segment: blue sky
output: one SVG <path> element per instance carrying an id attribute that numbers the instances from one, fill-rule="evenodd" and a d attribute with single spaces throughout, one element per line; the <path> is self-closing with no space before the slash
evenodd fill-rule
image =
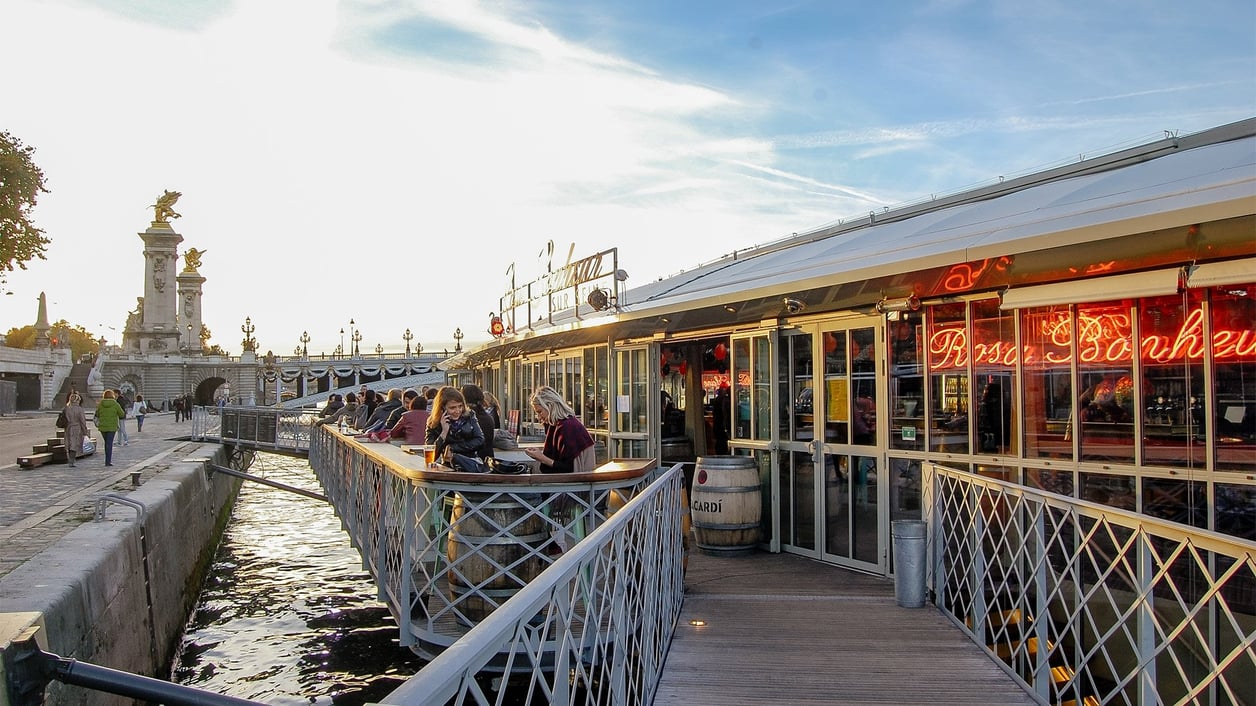
<path id="1" fill-rule="evenodd" d="M 46 290 L 52 316 L 84 325 L 114 341 L 143 286 L 142 232 L 152 215 L 145 207 L 165 188 L 183 192 L 175 228 L 204 256 L 204 315 L 217 343 L 238 353 L 239 325 L 250 315 L 262 348 L 290 354 L 302 330 L 311 332 L 311 350 L 331 350 L 351 317 L 363 331 L 363 348 L 401 349 L 406 327 L 430 350 L 451 346 L 454 328 L 479 341 L 514 266 L 520 282 L 542 273 L 550 240 L 561 259 L 617 246 L 630 286 L 826 223 L 1157 139 L 1167 130 L 1189 133 L 1256 115 L 1256 3 L 1250 2 L 839 2 L 423 2 L 415 0 L 254 0 L 247 2 L 7 0 L 0 8 L 8 55 L 27 58 L 0 104 L 0 125 L 33 147 L 50 186 L 34 215 L 53 241 L 48 259 L 7 278 L 0 330 L 33 322 L 35 297 Z"/>

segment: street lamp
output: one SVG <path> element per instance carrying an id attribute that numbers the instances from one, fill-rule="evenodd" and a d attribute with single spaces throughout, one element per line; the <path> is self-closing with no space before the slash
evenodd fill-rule
<path id="1" fill-rule="evenodd" d="M 402 338 L 406 343 L 405 357 L 408 359 L 410 356 L 411 352 L 410 341 L 413 339 L 413 335 L 408 327 L 403 334 Z"/>
<path id="2" fill-rule="evenodd" d="M 300 354 L 304 357 L 308 358 L 308 342 L 311 340 L 307 330 L 303 332 L 299 340 L 300 340 L 302 344 Z"/>
<path id="3" fill-rule="evenodd" d="M 463 337 L 460 327 L 454 332 L 454 336 L 456 343 L 455 352 L 461 352 L 461 341 Z"/>
<path id="4" fill-rule="evenodd" d="M 265 370 L 262 381 L 262 405 L 265 406 L 267 401 L 266 388 L 266 381 L 274 377 L 276 383 L 275 388 L 276 400 L 277 404 L 279 400 L 279 389 L 278 376 L 274 374 L 276 357 L 272 351 L 268 350 L 267 354 L 263 358 L 265 366 Z"/>
<path id="5" fill-rule="evenodd" d="M 382 357 L 383 355 L 383 349 L 384 351 L 382 344 L 378 343 L 376 344 L 375 350 L 378 356 Z"/>
<path id="6" fill-rule="evenodd" d="M 242 347 L 245 352 L 256 350 L 256 340 L 251 337 L 256 328 L 251 323 L 251 317 L 246 317 L 245 323 L 241 327 L 242 332 L 246 335 L 242 343 Z"/>
<path id="7" fill-rule="evenodd" d="M 356 358 L 359 354 L 359 344 L 362 339 L 362 336 L 359 330 L 354 329 L 352 333 L 351 339 L 353 343 L 352 354 Z"/>
<path id="8" fill-rule="evenodd" d="M 343 327 L 339 330 L 340 336 L 340 343 L 336 350 L 337 355 L 341 354 L 343 350 L 344 338 L 345 331 Z"/>

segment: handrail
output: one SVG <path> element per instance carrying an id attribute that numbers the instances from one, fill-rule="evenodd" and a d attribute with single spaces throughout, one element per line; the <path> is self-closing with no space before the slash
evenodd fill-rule
<path id="1" fill-rule="evenodd" d="M 192 412 L 191 440 L 240 445 L 253 449 L 301 455 L 308 453 L 313 425 L 316 418 L 309 410 L 254 406 L 194 406 Z"/>
<path id="2" fill-rule="evenodd" d="M 637 469 L 575 474 L 544 474 L 517 476 L 430 471 L 422 469 L 423 457 L 404 453 L 400 447 L 385 443 L 366 443 L 325 426 L 315 428 L 310 453 L 311 464 L 351 541 L 377 585 L 380 600 L 388 606 L 400 628 L 399 643 L 430 659 L 448 648 L 555 562 L 558 552 L 597 530 L 622 505 L 646 489 L 657 473 L 653 463 L 635 464 Z M 682 507 L 678 496 L 668 515 L 679 521 Z M 499 671 L 511 669 L 504 656 L 491 666 Z"/>
<path id="3" fill-rule="evenodd" d="M 929 528 L 928 582 L 936 605 L 1042 704 L 1095 699 L 1104 704 L 1211 703 L 1253 703 L 1256 680 L 1256 542 L 927 463 L 923 465 L 925 519 Z"/>
<path id="4" fill-rule="evenodd" d="M 387 704 L 502 703 L 508 699 L 508 687 L 493 692 L 475 677 L 505 654 L 507 667 L 527 666 L 524 690 L 540 689 L 551 703 L 651 704 L 683 600 L 683 554 L 679 513 L 674 512 L 681 497 L 683 476 L 678 465 L 664 472 L 659 479 L 458 641 L 380 703 Z"/>

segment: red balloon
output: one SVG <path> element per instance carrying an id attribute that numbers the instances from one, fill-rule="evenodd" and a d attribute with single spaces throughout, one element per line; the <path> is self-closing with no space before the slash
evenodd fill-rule
<path id="1" fill-rule="evenodd" d="M 687 374 L 687 362 L 683 361 L 679 364 L 679 373 L 683 376 Z"/>
<path id="2" fill-rule="evenodd" d="M 724 343 L 718 343 L 714 348 L 713 352 L 715 359 L 721 361 L 726 359 L 727 355 L 727 349 Z"/>
<path id="3" fill-rule="evenodd" d="M 835 335 L 831 333 L 824 333 L 824 349 L 827 354 L 832 354 L 837 348 L 837 339 Z"/>

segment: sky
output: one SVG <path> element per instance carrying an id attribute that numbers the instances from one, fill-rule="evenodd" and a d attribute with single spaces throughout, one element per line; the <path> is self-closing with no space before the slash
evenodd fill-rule
<path id="1" fill-rule="evenodd" d="M 216 343 L 238 355 L 246 316 L 261 349 L 290 356 L 307 330 L 310 353 L 331 352 L 341 341 L 339 330 L 360 330 L 362 350 L 402 351 L 407 327 L 426 351 L 453 349 L 458 328 L 466 348 L 488 339 L 487 326 L 513 276 L 520 284 L 574 259 L 615 247 L 631 288 L 730 254 L 847 218 L 1160 139 L 1167 131 L 1188 134 L 1256 115 L 1256 4 L 1251 0 L 923 1 L 619 0 L 4 0 L 0 7 L 8 71 L 0 103 L 0 126 L 31 147 L 48 186 L 32 215 L 51 241 L 46 255 L 0 283 L 0 332 L 34 323 L 38 295 L 46 292 L 50 321 L 65 319 L 115 343 L 144 286 L 143 242 L 155 199 L 166 189 L 182 192 L 172 224 L 186 248 L 202 249 L 203 315 Z"/>

